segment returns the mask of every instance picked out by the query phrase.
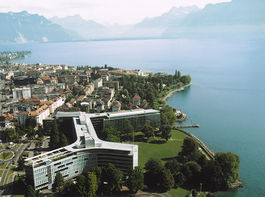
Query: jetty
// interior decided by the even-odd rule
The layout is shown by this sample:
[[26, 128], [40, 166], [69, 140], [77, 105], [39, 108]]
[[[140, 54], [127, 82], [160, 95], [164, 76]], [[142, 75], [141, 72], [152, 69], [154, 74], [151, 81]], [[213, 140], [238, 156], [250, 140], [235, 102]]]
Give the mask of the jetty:
[[198, 128], [201, 126], [198, 124], [191, 124], [187, 125], [177, 125], [174, 127], [175, 129], [184, 128]]

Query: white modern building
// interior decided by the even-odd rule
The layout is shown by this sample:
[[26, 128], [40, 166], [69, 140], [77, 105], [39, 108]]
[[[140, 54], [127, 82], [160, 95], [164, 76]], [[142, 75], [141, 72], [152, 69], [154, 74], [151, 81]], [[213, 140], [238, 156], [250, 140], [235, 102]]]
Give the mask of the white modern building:
[[95, 80], [94, 83], [94, 89], [99, 89], [101, 86], [102, 88], [103, 82], [102, 78], [99, 78]]
[[27, 99], [31, 98], [31, 89], [27, 87], [22, 87], [24, 88], [14, 88], [13, 91], [13, 100], [15, 101], [19, 101], [17, 100], [24, 98], [22, 99]]
[[63, 176], [65, 180], [70, 179], [90, 170], [96, 166], [105, 166], [109, 163], [112, 163], [126, 174], [131, 169], [138, 166], [138, 146], [136, 145], [120, 143], [116, 143], [104, 141], [98, 138], [94, 127], [91, 120], [95, 121], [96, 118], [103, 119], [110, 117], [117, 119], [119, 117], [130, 116], [140, 114], [160, 113], [156, 110], [151, 111], [143, 110], [136, 112], [122, 112], [111, 115], [109, 113], [93, 114], [87, 114], [83, 112], [57, 112], [56, 119], [68, 119], [72, 121], [73, 131], [76, 135], [76, 141], [70, 145], [48, 152], [29, 158], [25, 160], [26, 172], [27, 178], [32, 181], [33, 186], [37, 190], [48, 188], [52, 188], [53, 183], [57, 172], [60, 172]]

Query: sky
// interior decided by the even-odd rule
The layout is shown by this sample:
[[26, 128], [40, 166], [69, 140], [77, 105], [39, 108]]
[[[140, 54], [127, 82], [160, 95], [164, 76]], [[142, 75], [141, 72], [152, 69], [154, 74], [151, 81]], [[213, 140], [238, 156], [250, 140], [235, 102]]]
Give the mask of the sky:
[[142, 20], [147, 17], [153, 17], [158, 16], [164, 13], [169, 11], [173, 7], [188, 6], [195, 5], [201, 8], [210, 3], [214, 4], [215, 3], [231, 1], [232, 0], [0, 0], [0, 12], [6, 12], [10, 11], [15, 12], [24, 11], [28, 11], [29, 13], [42, 15], [48, 18], [55, 16], [64, 17], [66, 16], [79, 15], [83, 18], [89, 20], [93, 20], [100, 23], [105, 24], [119, 24], [123, 25], [130, 24], [134, 24]]

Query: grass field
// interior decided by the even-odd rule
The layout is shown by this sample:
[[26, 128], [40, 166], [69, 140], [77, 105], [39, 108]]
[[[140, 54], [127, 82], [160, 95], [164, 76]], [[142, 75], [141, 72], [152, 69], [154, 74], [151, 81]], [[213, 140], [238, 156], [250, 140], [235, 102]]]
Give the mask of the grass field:
[[175, 189], [171, 189], [168, 193], [170, 196], [175, 197], [184, 197], [190, 192], [184, 189], [179, 187], [180, 188]]
[[144, 164], [151, 158], [164, 159], [169, 158], [176, 157], [179, 152], [181, 151], [181, 147], [183, 143], [184, 138], [188, 136], [180, 131], [174, 130], [173, 129], [171, 133], [172, 135], [171, 139], [168, 142], [160, 144], [150, 143], [140, 142], [136, 142], [134, 143], [138, 145], [138, 156], [139, 166], [144, 168]]
[[0, 160], [7, 160], [12, 158], [14, 154], [12, 151], [5, 151], [1, 153], [0, 154]]
[[7, 162], [4, 162], [4, 163], [0, 165], [0, 169], [5, 169], [7, 165]]
[[[181, 150], [181, 147], [183, 143], [184, 138], [188, 137], [187, 135], [180, 131], [176, 130], [172, 130], [171, 135], [172, 135], [171, 139], [167, 142], [159, 144], [153, 143], [140, 142], [136, 142], [134, 143], [138, 145], [138, 162], [140, 167], [144, 168], [144, 164], [151, 158], [164, 159], [164, 160], [168, 158], [176, 157]], [[186, 190], [182, 188], [179, 188], [175, 189], [171, 189], [168, 193], [170, 196], [175, 197], [185, 197], [186, 195], [189, 191]], [[160, 140], [160, 137], [156, 139]], [[151, 141], [155, 139], [153, 139], [148, 140]]]
[[15, 166], [11, 166], [8, 171], [7, 174], [6, 178], [4, 182], [4, 184], [7, 184], [8, 179], [10, 175], [14, 173], [14, 169], [17, 168]]

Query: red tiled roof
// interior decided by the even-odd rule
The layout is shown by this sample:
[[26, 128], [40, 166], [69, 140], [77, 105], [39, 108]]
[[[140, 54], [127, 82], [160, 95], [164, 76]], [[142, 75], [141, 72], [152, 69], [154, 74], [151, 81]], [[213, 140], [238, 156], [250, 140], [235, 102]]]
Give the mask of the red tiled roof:
[[134, 99], [140, 99], [140, 96], [137, 94], [135, 94], [133, 98]]

